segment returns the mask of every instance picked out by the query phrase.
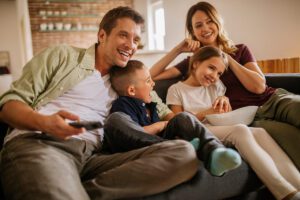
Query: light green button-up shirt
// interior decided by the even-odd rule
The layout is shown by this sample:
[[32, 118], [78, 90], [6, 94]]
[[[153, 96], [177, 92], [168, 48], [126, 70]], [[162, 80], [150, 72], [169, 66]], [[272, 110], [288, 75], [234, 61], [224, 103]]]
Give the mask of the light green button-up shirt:
[[165, 103], [163, 103], [161, 99], [154, 90], [153, 92], [152, 90], [151, 94], [151, 98], [152, 102], [158, 103], [157, 104], [156, 106], [158, 115], [161, 120], [165, 118], [168, 114], [172, 112]]
[[[50, 47], [34, 57], [34, 58], [25, 65], [22, 75], [19, 79], [12, 84], [10, 90], [3, 94], [0, 98], [0, 107], [1, 109], [4, 103], [10, 100], [18, 100], [23, 102], [35, 109], [37, 109], [60, 96], [96, 70], [95, 67], [95, 45], [93, 45], [87, 49], [73, 47], [65, 45], [59, 45], [61, 46]], [[164, 104], [155, 92], [152, 92], [152, 101], [156, 102], [158, 114], [161, 119], [171, 112], [169, 108]]]
[[0, 98], [0, 107], [1, 109], [4, 103], [10, 100], [18, 100], [23, 102], [35, 109], [37, 109], [45, 104], [61, 95], [89, 75], [95, 70], [95, 45], [93, 45], [87, 49], [71, 47], [66, 45], [59, 45], [61, 46], [50, 47], [39, 54], [26, 64], [21, 77], [11, 85], [10, 90], [3, 94]]

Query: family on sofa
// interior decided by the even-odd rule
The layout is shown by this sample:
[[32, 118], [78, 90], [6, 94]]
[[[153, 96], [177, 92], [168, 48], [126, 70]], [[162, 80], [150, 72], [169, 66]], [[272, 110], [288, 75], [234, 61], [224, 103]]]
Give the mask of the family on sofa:
[[[130, 199], [148, 196], [166, 191], [193, 178], [197, 172], [199, 163], [197, 156], [207, 150], [201, 137], [190, 138], [181, 133], [169, 140], [163, 140], [144, 147], [112, 154], [102, 149], [104, 129], [88, 130], [72, 127], [68, 122], [77, 121], [99, 121], [107, 127], [109, 123], [105, 124], [112, 103], [118, 96], [111, 86], [109, 74], [113, 66], [125, 68], [140, 42], [141, 27], [144, 21], [140, 14], [128, 7], [119, 7], [109, 11], [100, 22], [98, 37], [98, 43], [87, 49], [76, 48], [64, 45], [49, 48], [38, 54], [24, 66], [22, 75], [0, 99], [0, 120], [14, 128], [6, 135], [1, 155], [1, 182], [5, 198], [10, 199]], [[191, 83], [199, 88], [213, 86], [219, 78], [224, 83], [221, 96], [211, 100], [214, 106], [205, 108], [204, 112], [196, 111], [192, 117], [200, 120], [194, 120], [200, 132], [207, 129], [200, 121], [208, 114], [221, 113], [251, 105], [259, 106], [252, 126], [260, 126], [263, 120], [273, 120], [286, 123], [299, 129], [300, 123], [298, 117], [300, 97], [281, 89], [266, 87], [264, 76], [246, 45], [234, 45], [225, 34], [221, 18], [213, 6], [206, 2], [199, 2], [189, 9], [186, 24], [191, 39], [185, 39], [152, 67], [150, 73], [154, 80], [166, 79], [182, 75], [187, 79], [180, 84]], [[225, 142], [231, 142], [270, 190], [276, 199], [300, 199], [300, 174], [293, 163], [265, 131], [260, 128], [249, 128], [244, 125], [239, 125], [240, 132], [247, 131], [243, 140], [244, 144], [251, 143], [254, 149], [243, 150], [237, 143], [224, 135], [233, 133], [220, 130], [212, 138], [219, 143], [215, 136]], [[215, 175], [220, 175], [229, 170], [234, 171], [241, 161], [229, 162], [233, 158], [238, 161], [239, 157], [234, 150], [213, 157], [208, 149], [208, 156], [198, 156], [202, 159], [208, 160], [208, 168]], [[165, 69], [181, 52], [198, 52], [200, 57], [194, 64], [189, 65], [193, 57], [186, 59], [174, 67]], [[113, 127], [120, 133], [119, 137], [132, 131], [133, 118], [127, 117], [129, 125]], [[168, 103], [175, 113], [185, 111], [184, 104]], [[211, 49], [221, 54], [210, 56], [200, 52], [206, 49]], [[260, 151], [257, 164], [250, 160], [256, 150]], [[225, 165], [219, 172], [218, 158], [226, 159], [220, 163]], [[159, 123], [159, 130], [166, 128], [167, 122]], [[147, 133], [147, 128], [139, 127], [138, 132]], [[209, 134], [214, 133], [213, 126], [208, 125]], [[146, 117], [152, 117], [148, 111], [146, 103]], [[206, 46], [215, 46], [210, 48], [202, 48]], [[200, 70], [205, 67], [206, 73]], [[264, 165], [267, 161], [269, 169]], [[239, 134], [234, 134], [237, 140]], [[259, 134], [252, 130], [259, 130]], [[156, 109], [160, 109], [157, 103]]]

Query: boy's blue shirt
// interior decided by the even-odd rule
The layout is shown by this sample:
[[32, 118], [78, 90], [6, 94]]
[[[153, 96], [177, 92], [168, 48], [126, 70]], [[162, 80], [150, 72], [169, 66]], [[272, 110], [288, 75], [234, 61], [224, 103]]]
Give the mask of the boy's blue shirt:
[[[122, 112], [130, 116], [132, 120], [139, 124], [139, 125], [144, 126], [150, 125], [156, 122], [160, 121], [156, 108], [157, 104], [153, 102], [149, 103], [146, 103], [139, 99], [131, 97], [125, 96], [121, 96], [113, 102], [111, 110], [111, 113], [116, 112]], [[149, 109], [150, 113], [150, 116], [148, 116], [146, 109]]]

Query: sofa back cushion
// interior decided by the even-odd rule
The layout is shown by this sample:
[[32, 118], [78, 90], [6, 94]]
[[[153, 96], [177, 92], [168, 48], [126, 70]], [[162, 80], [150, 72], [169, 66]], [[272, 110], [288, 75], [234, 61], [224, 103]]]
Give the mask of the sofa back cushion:
[[[276, 88], [282, 88], [296, 94], [300, 94], [300, 73], [289, 73], [285, 74], [267, 74], [265, 75], [267, 83], [268, 86]], [[162, 100], [165, 102], [168, 88], [173, 84], [181, 80], [181, 77], [177, 77], [179, 78], [156, 81], [154, 82], [156, 83], [154, 89]]]

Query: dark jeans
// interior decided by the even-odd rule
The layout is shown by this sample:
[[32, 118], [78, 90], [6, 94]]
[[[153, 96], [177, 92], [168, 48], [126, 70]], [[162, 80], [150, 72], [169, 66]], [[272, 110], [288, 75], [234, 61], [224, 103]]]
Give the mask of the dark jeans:
[[193, 115], [189, 113], [185, 112], [178, 114], [172, 119], [169, 122], [165, 130], [160, 134], [161, 136], [147, 134], [142, 127], [131, 119], [130, 116], [120, 112], [115, 112], [109, 116], [104, 126], [105, 135], [104, 138], [104, 146], [106, 150], [112, 153], [129, 151], [130, 150], [140, 148], [167, 140], [179, 138], [189, 141], [195, 138], [199, 138], [200, 142], [199, 148], [197, 151], [197, 155], [200, 160], [204, 161], [206, 168], [207, 166], [210, 154], [214, 149], [219, 148], [224, 146], [197, 118]]

